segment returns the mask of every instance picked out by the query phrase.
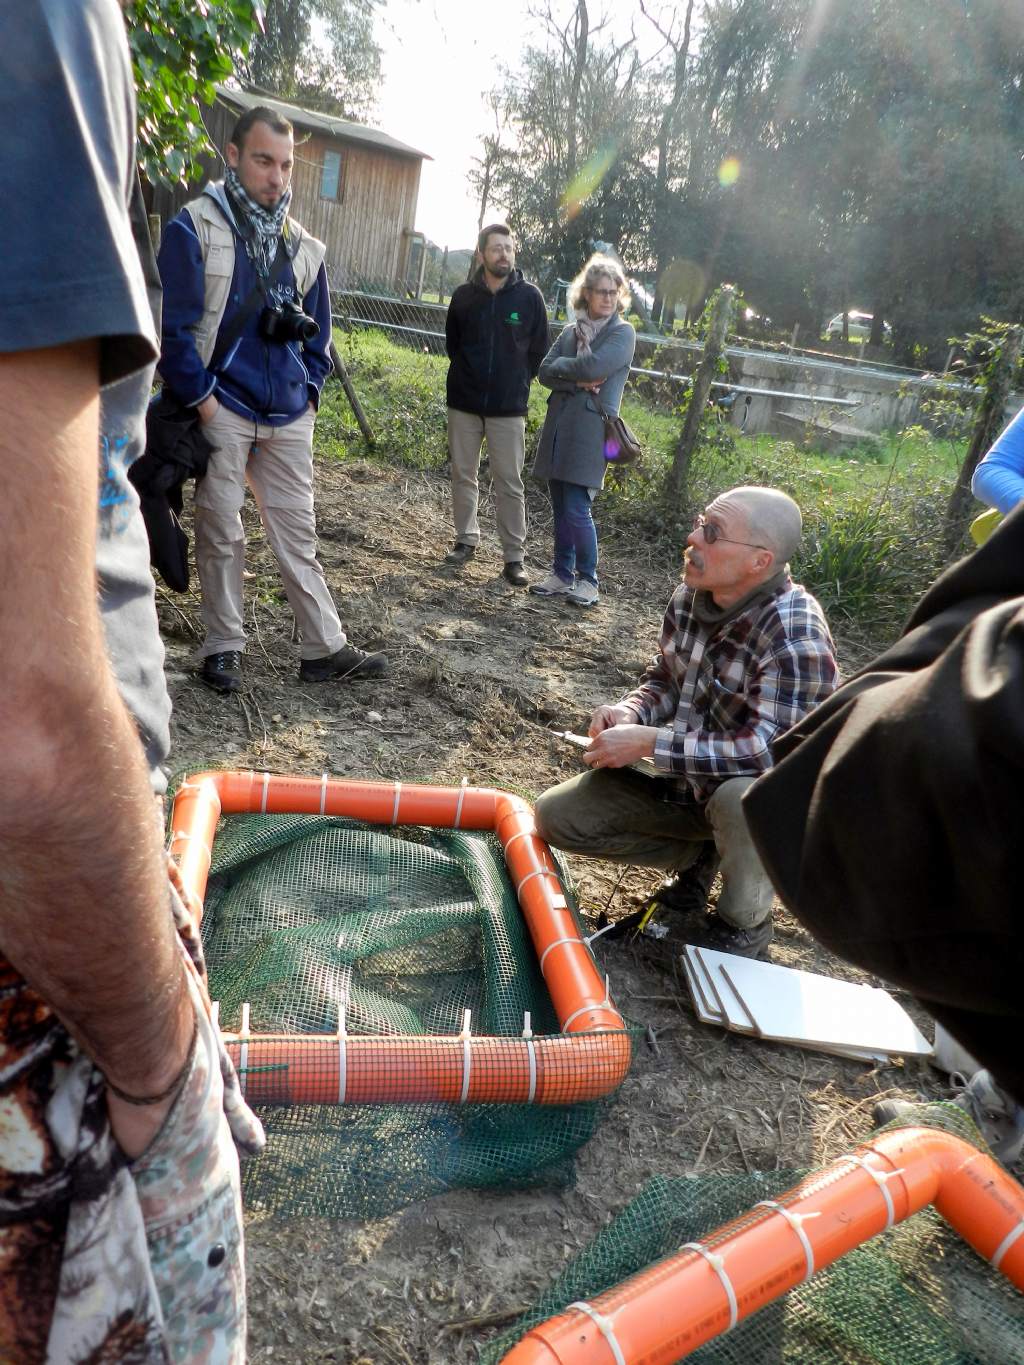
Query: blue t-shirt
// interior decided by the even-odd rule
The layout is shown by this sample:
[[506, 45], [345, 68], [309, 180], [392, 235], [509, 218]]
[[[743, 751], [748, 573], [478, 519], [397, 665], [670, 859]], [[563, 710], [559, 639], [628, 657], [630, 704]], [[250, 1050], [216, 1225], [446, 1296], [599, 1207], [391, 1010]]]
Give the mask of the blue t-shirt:
[[139, 188], [134, 159], [135, 131], [134, 89], [122, 15], [115, 0], [33, 0], [31, 4], [6, 6], [0, 22], [0, 126], [5, 127], [4, 190], [4, 295], [0, 313], [0, 352], [7, 353], [99, 339], [101, 399], [96, 567], [109, 657], [123, 697], [135, 719], [145, 747], [155, 790], [166, 785], [160, 766], [169, 751], [169, 704], [144, 522], [126, 470], [145, 446], [144, 418], [157, 352], [157, 333], [139, 251], [144, 249], [153, 279], [157, 279], [139, 194], [135, 201], [137, 232], [134, 236], [129, 208]]

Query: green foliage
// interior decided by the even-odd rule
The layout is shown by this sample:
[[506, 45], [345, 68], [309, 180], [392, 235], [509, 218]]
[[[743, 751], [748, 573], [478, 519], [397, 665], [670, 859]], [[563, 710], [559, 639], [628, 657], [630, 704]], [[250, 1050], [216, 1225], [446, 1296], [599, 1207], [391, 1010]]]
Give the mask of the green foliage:
[[[695, 515], [724, 489], [741, 484], [766, 484], [795, 496], [804, 513], [804, 545], [794, 564], [795, 576], [820, 598], [837, 630], [876, 650], [890, 642], [919, 596], [944, 566], [941, 531], [944, 508], [963, 449], [917, 426], [892, 436], [879, 448], [840, 455], [797, 449], [793, 443], [768, 436], [743, 436], [726, 422], [707, 422], [685, 502], [666, 494], [665, 479], [678, 435], [678, 416], [670, 407], [639, 399], [632, 389], [623, 404], [623, 415], [644, 446], [645, 460], [618, 479], [609, 476], [598, 507], [601, 543], [627, 550], [652, 565], [675, 565]], [[446, 459], [445, 359], [394, 343], [381, 332], [339, 334], [338, 343], [377, 437], [374, 458], [424, 469], [441, 469]], [[317, 448], [338, 458], [366, 457], [365, 447], [340, 385], [326, 386], [317, 426]], [[534, 384], [527, 419], [527, 467], [531, 464], [546, 408], [546, 391]]]
[[[357, 121], [365, 121], [372, 112], [381, 75], [381, 50], [373, 35], [374, 14], [384, 0], [267, 0], [265, 26], [255, 37], [240, 73], [249, 84], [300, 106]], [[318, 27], [323, 37], [320, 43], [315, 35]]]
[[199, 159], [210, 151], [199, 107], [214, 102], [214, 85], [229, 78], [240, 55], [245, 51], [256, 27], [254, 0], [129, 0], [125, 14], [138, 100], [138, 160], [143, 174], [151, 183], [171, 186], [188, 181], [199, 173]]

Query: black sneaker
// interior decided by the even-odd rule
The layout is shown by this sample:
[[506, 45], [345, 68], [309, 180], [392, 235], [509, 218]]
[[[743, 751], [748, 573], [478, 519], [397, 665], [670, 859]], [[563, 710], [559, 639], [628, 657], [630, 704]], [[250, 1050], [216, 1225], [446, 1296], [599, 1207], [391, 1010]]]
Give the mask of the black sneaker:
[[238, 692], [242, 686], [242, 656], [240, 651], [225, 651], [205, 656], [202, 661], [199, 677], [205, 684], [222, 693]]
[[444, 556], [442, 564], [452, 566], [463, 566], [475, 553], [476, 545], [461, 542], [456, 542], [452, 549]]
[[713, 912], [707, 916], [704, 924], [694, 927], [687, 935], [686, 942], [691, 945], [748, 958], [765, 958], [773, 936], [773, 927], [771, 917], [750, 928], [743, 928], [729, 924]]
[[529, 581], [521, 561], [511, 561], [505, 563], [502, 572], [503, 577], [512, 585], [518, 587], [524, 587], [528, 586]]
[[299, 677], [302, 682], [320, 682], [335, 679], [355, 680], [381, 676], [387, 672], [387, 660], [383, 653], [368, 653], [351, 644], [347, 644], [331, 655], [318, 659], [300, 661]]

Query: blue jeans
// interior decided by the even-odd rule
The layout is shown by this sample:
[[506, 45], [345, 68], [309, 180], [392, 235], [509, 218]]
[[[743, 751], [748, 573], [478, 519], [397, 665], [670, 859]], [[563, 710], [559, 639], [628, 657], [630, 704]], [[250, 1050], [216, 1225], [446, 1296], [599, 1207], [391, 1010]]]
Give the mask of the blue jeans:
[[565, 582], [572, 583], [577, 575], [597, 586], [598, 543], [596, 527], [592, 515], [593, 491], [584, 486], [552, 478], [548, 484], [554, 519], [554, 543], [553, 572]]

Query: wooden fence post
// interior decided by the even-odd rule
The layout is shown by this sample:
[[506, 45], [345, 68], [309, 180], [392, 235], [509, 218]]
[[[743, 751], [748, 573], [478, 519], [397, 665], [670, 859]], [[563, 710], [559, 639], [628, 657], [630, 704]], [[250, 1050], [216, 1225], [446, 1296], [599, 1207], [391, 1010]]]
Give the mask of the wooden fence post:
[[330, 344], [329, 352], [335, 373], [341, 382], [358, 424], [368, 447], [372, 447], [374, 443], [374, 436], [364, 410], [352, 384], [346, 368], [332, 337]]
[[1013, 375], [1020, 357], [1022, 338], [1022, 326], [1009, 327], [993, 360], [989, 377], [985, 386], [968, 451], [959, 472], [947, 506], [944, 539], [945, 552], [952, 554], [961, 546], [971, 517], [971, 480], [976, 467], [1004, 425], [1004, 413]]
[[735, 309], [736, 291], [734, 285], [722, 284], [714, 304], [705, 341], [703, 355], [695, 375], [681, 435], [675, 450], [668, 481], [669, 492], [676, 498], [682, 498], [686, 488], [692, 456], [695, 449], [711, 385], [716, 376], [728, 329]]

